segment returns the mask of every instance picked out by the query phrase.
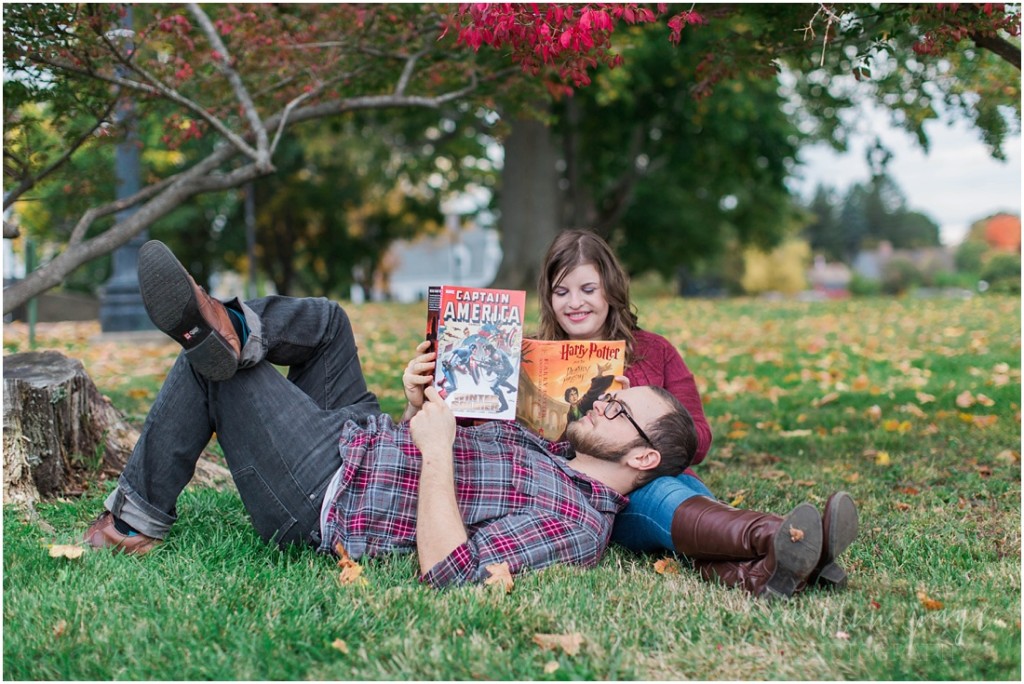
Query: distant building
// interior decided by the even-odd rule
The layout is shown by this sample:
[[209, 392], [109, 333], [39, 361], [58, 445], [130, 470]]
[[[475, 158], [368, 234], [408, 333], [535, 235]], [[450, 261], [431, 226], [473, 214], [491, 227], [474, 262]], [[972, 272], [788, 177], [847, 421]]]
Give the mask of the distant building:
[[863, 278], [870, 280], [881, 281], [887, 264], [892, 260], [898, 258], [908, 260], [921, 272], [955, 271], [953, 252], [945, 247], [929, 247], [910, 249], [894, 249], [889, 241], [883, 241], [873, 250], [861, 250], [854, 259], [852, 265], [853, 272]]
[[812, 290], [823, 298], [832, 299], [838, 299], [850, 297], [849, 285], [852, 278], [851, 269], [841, 262], [827, 262], [823, 255], [817, 255], [814, 260], [813, 267], [807, 271], [807, 278]]
[[[447, 284], [486, 287], [493, 283], [503, 256], [498, 233], [494, 229], [478, 227], [472, 224], [464, 229], [459, 227], [458, 216], [449, 217], [447, 232], [437, 236], [425, 236], [412, 240], [399, 240], [392, 244], [384, 258], [389, 271], [386, 279], [376, 282], [369, 296], [374, 301], [391, 300], [401, 302], [413, 302], [425, 299], [429, 285]], [[357, 303], [365, 300], [362, 289], [355, 285], [351, 291], [352, 300]]]

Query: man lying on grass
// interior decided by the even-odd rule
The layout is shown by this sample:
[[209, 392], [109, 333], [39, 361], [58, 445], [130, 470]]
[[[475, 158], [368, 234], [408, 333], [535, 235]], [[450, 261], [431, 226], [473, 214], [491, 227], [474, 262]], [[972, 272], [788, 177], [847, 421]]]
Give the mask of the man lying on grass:
[[[417, 552], [423, 581], [435, 586], [486, 580], [488, 565], [507, 562], [512, 573], [559, 563], [595, 566], [607, 546], [615, 514], [625, 506], [625, 494], [654, 476], [681, 472], [691, 462], [696, 442], [691, 416], [670, 394], [643, 387], [620, 392], [616, 399], [654, 443], [642, 441], [629, 420], [608, 420], [597, 414], [579, 422], [569, 443], [553, 444], [510, 422], [494, 421], [478, 427], [458, 428], [448, 407], [431, 388], [419, 413], [397, 425], [382, 413], [363, 376], [349, 319], [340, 306], [325, 299], [274, 297], [223, 304], [209, 297], [161, 242], [144, 244], [139, 253], [139, 281], [144, 304], [155, 325], [184, 346], [149, 412], [136, 447], [102, 513], [85, 534], [88, 544], [140, 555], [164, 540], [176, 518], [176, 499], [191, 478], [201, 452], [216, 432], [240, 496], [260, 536], [279, 544], [304, 543], [332, 553], [340, 543], [353, 559], [393, 552]], [[289, 367], [287, 379], [272, 364]]]
[[[393, 552], [417, 552], [422, 580], [435, 587], [486, 580], [489, 565], [505, 562], [513, 573], [560, 563], [595, 566], [607, 546], [615, 514], [627, 505], [625, 495], [655, 476], [680, 473], [690, 464], [697, 445], [693, 422], [685, 408], [668, 392], [654, 387], [629, 388], [603, 400], [568, 432], [568, 442], [552, 443], [511, 422], [494, 421], [475, 427], [457, 427], [452, 413], [433, 388], [427, 388], [419, 405], [398, 425], [381, 412], [376, 397], [367, 389], [347, 314], [329, 300], [276, 297], [223, 304], [207, 296], [162, 242], [144, 244], [139, 253], [139, 281], [144, 304], [155, 325], [184, 346], [149, 412], [136, 447], [103, 511], [84, 535], [89, 545], [135, 554], [147, 553], [165, 538], [176, 518], [176, 500], [193, 475], [200, 454], [216, 432], [240, 495], [259, 535], [278, 544], [305, 543], [331, 554], [342, 546], [353, 559]], [[782, 532], [764, 562], [767, 575], [789, 583], [806, 578], [817, 562], [823, 545], [817, 513], [800, 541]], [[272, 364], [289, 367], [287, 379]]]

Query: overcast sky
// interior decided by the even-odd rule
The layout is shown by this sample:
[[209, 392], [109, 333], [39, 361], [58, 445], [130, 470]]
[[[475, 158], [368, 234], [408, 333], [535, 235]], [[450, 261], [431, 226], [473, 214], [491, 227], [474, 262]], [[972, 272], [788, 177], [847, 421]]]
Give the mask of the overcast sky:
[[978, 133], [961, 122], [952, 127], [940, 122], [931, 122], [925, 126], [931, 141], [930, 153], [925, 154], [911, 135], [888, 124], [887, 117], [868, 107], [857, 120], [858, 134], [851, 138], [850, 152], [840, 156], [826, 146], [807, 148], [800, 156], [805, 162], [802, 180], [794, 180], [791, 185], [807, 200], [820, 182], [844, 193], [851, 184], [868, 182], [870, 176], [864, 153], [877, 134], [894, 154], [888, 170], [903, 192], [910, 209], [927, 215], [940, 226], [942, 242], [949, 245], [959, 244], [971, 224], [980, 219], [1001, 211], [1021, 215], [1021, 140], [1019, 135], [1007, 141], [1004, 147], [1007, 162], [991, 159]]

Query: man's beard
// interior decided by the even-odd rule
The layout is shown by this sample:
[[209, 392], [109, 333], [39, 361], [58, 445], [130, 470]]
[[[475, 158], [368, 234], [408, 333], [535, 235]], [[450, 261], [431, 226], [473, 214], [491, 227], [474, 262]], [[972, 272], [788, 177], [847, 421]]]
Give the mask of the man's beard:
[[624, 455], [633, 445], [612, 445], [601, 439], [592, 432], [588, 433], [579, 422], [574, 421], [566, 427], [566, 438], [576, 452], [586, 454], [602, 461], [617, 462], [621, 460]]

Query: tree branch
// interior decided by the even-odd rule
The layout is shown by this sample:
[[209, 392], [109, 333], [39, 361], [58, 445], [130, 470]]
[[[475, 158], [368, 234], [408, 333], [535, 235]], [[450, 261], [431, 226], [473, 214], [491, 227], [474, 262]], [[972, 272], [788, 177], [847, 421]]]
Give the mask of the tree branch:
[[1009, 41], [997, 35], [987, 35], [979, 33], [972, 33], [970, 36], [971, 40], [979, 47], [990, 51], [1003, 59], [1021, 71], [1021, 47], [1013, 44]]
[[220, 59], [213, 60], [227, 79], [243, 109], [246, 118], [256, 137], [256, 143], [257, 155], [255, 159], [257, 165], [270, 169], [270, 150], [267, 131], [264, 127], [254, 103], [239, 74], [231, 65], [232, 59], [226, 47], [208, 16], [197, 3], [189, 3], [188, 8], [199, 24], [212, 46], [220, 54]]
[[91, 78], [129, 89], [164, 98], [181, 105], [186, 109], [205, 121], [247, 156], [256, 160], [259, 153], [211, 113], [192, 100], [182, 95], [177, 91], [165, 85], [152, 75], [137, 65], [129, 63], [129, 67], [147, 79], [149, 84], [118, 76], [111, 76], [88, 69], [84, 69], [69, 63], [48, 59], [34, 54], [31, 58], [34, 63], [40, 64], [67, 71], [87, 78]]

